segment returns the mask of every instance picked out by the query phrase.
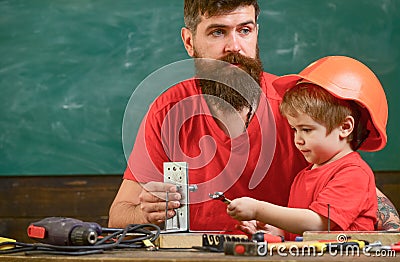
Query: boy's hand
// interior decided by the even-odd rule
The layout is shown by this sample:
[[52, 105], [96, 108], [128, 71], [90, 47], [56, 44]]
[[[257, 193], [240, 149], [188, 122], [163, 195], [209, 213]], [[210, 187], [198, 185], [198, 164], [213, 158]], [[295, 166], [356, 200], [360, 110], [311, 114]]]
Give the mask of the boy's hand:
[[253, 220], [256, 218], [257, 204], [258, 201], [252, 198], [246, 197], [241, 197], [243, 198], [238, 198], [231, 201], [227, 208], [227, 212], [231, 217], [240, 221], [247, 220]]

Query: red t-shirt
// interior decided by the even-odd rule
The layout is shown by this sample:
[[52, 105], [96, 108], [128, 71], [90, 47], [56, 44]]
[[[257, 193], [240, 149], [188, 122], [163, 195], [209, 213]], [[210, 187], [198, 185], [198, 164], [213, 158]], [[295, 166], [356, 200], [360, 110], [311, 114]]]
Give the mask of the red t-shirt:
[[140, 127], [132, 153], [128, 161], [128, 167], [125, 172], [124, 178], [143, 183], [151, 181], [163, 181], [163, 162], [187, 162], [189, 167], [189, 183], [198, 185], [198, 191], [189, 193], [190, 209], [190, 231], [217, 231], [229, 233], [238, 233], [233, 227], [238, 222], [226, 214], [226, 204], [220, 201], [210, 200], [208, 194], [218, 191], [224, 192], [226, 197], [230, 199], [247, 196], [280, 205], [286, 206], [289, 195], [290, 186], [296, 174], [307, 165], [303, 157], [294, 146], [292, 132], [285, 119], [280, 115], [278, 107], [282, 96], [272, 87], [271, 82], [277, 77], [270, 74], [264, 73], [262, 78], [261, 85], [263, 92], [259, 105], [246, 131], [241, 135], [233, 139], [227, 136], [219, 127], [210, 113], [208, 108], [194, 79], [187, 80], [172, 87], [157, 98], [150, 108]]
[[[338, 225], [331, 230], [336, 231], [372, 231], [376, 222], [377, 202], [375, 180], [373, 172], [368, 165], [357, 152], [353, 152], [336, 161], [314, 169], [310, 169], [311, 165], [299, 173], [294, 180], [291, 188], [288, 207], [310, 209], [322, 216], [328, 218], [328, 203], [330, 206], [330, 219]], [[294, 240], [297, 235], [287, 233], [285, 239], [290, 240]]]

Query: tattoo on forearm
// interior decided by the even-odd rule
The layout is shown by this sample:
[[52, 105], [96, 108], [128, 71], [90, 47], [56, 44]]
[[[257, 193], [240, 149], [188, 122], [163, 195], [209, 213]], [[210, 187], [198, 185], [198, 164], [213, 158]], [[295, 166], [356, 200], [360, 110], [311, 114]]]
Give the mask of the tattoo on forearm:
[[375, 226], [376, 230], [394, 230], [399, 231], [400, 229], [400, 220], [399, 215], [396, 209], [392, 203], [385, 197], [381, 197], [379, 196], [377, 197], [378, 201], [378, 211], [377, 215], [378, 219], [377, 223]]

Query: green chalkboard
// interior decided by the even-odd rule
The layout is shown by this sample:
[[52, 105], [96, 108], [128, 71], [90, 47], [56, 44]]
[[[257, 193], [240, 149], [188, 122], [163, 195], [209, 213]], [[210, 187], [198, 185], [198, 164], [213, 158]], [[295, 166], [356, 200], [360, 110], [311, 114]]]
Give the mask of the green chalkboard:
[[[183, 25], [182, 10], [184, 0], [35, 0], [0, 1], [0, 175], [121, 174], [126, 164], [122, 143], [122, 128], [125, 109], [132, 94], [144, 79], [162, 67], [188, 58], [180, 39], [180, 29]], [[400, 82], [400, 1], [394, 0], [259, 0], [261, 6], [259, 46], [265, 70], [277, 74], [282, 74], [298, 72], [311, 61], [326, 55], [346, 55], [354, 57], [367, 64], [379, 77], [386, 91], [389, 103], [388, 146], [380, 152], [362, 154], [375, 170], [400, 170], [400, 135], [396, 132], [400, 126], [400, 119], [397, 115], [400, 111], [400, 92], [398, 86]], [[138, 104], [137, 123], [146, 110], [146, 103]]]

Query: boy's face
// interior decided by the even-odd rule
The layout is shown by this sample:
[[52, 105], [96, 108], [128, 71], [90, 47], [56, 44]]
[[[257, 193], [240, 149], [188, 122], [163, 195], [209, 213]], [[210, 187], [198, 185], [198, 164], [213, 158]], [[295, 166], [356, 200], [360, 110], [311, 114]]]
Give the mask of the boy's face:
[[238, 8], [230, 13], [211, 17], [203, 16], [201, 17], [201, 21], [197, 27], [196, 35], [193, 35], [188, 29], [181, 33], [187, 37], [183, 37], [185, 46], [189, 55], [193, 57], [218, 59], [230, 53], [238, 53], [244, 56], [252, 58], [256, 58], [257, 54], [258, 28], [255, 19], [255, 10], [253, 6], [243, 6]]
[[344, 134], [341, 126], [334, 128], [328, 135], [326, 127], [312, 119], [311, 117], [304, 113], [299, 113], [295, 116], [286, 116], [290, 126], [291, 126], [294, 131], [294, 141], [296, 146], [304, 156], [307, 161], [314, 164], [313, 168], [327, 164], [336, 160], [351, 152], [352, 152], [349, 142]]

